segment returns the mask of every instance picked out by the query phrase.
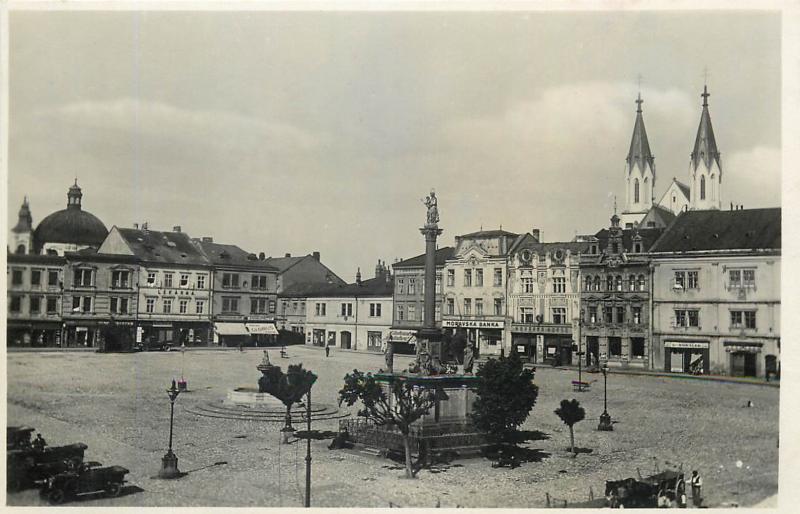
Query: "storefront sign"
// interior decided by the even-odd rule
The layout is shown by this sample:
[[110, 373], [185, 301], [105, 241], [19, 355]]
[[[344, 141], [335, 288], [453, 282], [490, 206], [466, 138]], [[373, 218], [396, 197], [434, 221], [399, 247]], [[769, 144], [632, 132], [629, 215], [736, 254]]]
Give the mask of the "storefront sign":
[[259, 334], [278, 335], [278, 331], [273, 323], [246, 323], [246, 327], [250, 334]]
[[393, 342], [410, 343], [415, 342], [416, 338], [416, 331], [410, 330], [390, 330], [388, 336], [388, 341]]
[[665, 342], [664, 347], [667, 348], [697, 349], [708, 349], [709, 345], [707, 342], [692, 342], [674, 341]]
[[443, 327], [452, 328], [460, 327], [465, 328], [504, 329], [504, 321], [493, 321], [471, 320], [443, 320]]

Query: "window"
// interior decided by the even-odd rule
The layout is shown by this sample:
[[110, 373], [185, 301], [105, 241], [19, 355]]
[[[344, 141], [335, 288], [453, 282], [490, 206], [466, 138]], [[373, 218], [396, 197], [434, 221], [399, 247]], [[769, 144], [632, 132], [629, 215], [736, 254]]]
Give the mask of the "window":
[[195, 304], [195, 308], [196, 314], [203, 314], [204, 312], [204, 307], [205, 301], [203, 300], [196, 300]]
[[686, 287], [689, 289], [699, 289], [698, 272], [696, 271], [687, 271], [687, 278]]
[[566, 324], [566, 308], [562, 307], [552, 308], [552, 318], [554, 324]]
[[646, 287], [646, 280], [644, 275], [639, 275], [638, 280], [638, 291], [645, 291]]
[[621, 275], [617, 275], [615, 278], [615, 290], [618, 291], [622, 291], [623, 289], [623, 280]]
[[239, 297], [223, 297], [222, 306], [222, 312], [229, 313], [237, 313], [239, 310]]
[[591, 276], [585, 276], [583, 282], [583, 290], [586, 291], [591, 291], [593, 280]]
[[642, 246], [640, 242], [635, 242], [633, 246], [633, 253], [641, 253], [642, 251]]
[[498, 298], [494, 298], [494, 315], [499, 316], [503, 314], [503, 306], [502, 299]]
[[381, 310], [382, 304], [378, 303], [370, 303], [370, 317], [380, 317], [381, 315]]
[[81, 301], [79, 296], [74, 296], [72, 297], [73, 301], [72, 310], [74, 312], [79, 312], [81, 307]]
[[315, 306], [315, 312], [316, 316], [325, 316], [326, 314], [326, 304], [324, 303], [316, 303]]
[[638, 178], [635, 178], [634, 183], [634, 203], [639, 203], [640, 191]]
[[416, 306], [412, 304], [411, 304], [409, 305], [408, 306], [408, 320], [411, 321], [416, 321], [417, 318], [416, 313]]
[[22, 285], [23, 277], [23, 270], [19, 269], [15, 269], [13, 270], [12, 271], [12, 285]]
[[595, 306], [589, 306], [588, 309], [589, 323], [593, 324], [597, 322], [597, 307]]
[[31, 270], [31, 285], [37, 287], [41, 285], [41, 279], [42, 271], [40, 270], [35, 269]]
[[88, 287], [92, 285], [92, 269], [75, 269], [74, 272], [74, 285], [77, 287]]
[[353, 307], [352, 303], [342, 303], [341, 306], [341, 316], [352, 316], [352, 307]]
[[613, 308], [607, 306], [603, 308], [604, 315], [604, 319], [605, 323], [613, 323]]
[[412, 295], [416, 294], [416, 283], [415, 279], [409, 277], [408, 282], [408, 295]]
[[706, 188], [705, 177], [701, 175], [700, 184], [700, 200], [704, 200], [706, 196]]
[[557, 277], [553, 278], [553, 292], [556, 293], [563, 293], [566, 291], [565, 282], [565, 277]]
[[173, 287], [173, 274], [171, 273], [165, 273], [164, 278], [164, 286], [165, 288], [169, 288]]
[[405, 306], [401, 304], [397, 306], [397, 320], [400, 321], [404, 321], [405, 319]]
[[437, 273], [436, 275], [435, 282], [435, 294], [441, 294], [442, 290], [442, 277], [441, 273]]
[[232, 273], [224, 273], [223, 276], [223, 284], [222, 284], [224, 288], [239, 288], [239, 275]]
[[629, 275], [628, 279], [629, 283], [628, 287], [629, 291], [635, 291], [636, 289], [636, 276], [634, 275]]
[[464, 315], [471, 315], [472, 311], [472, 300], [467, 298], [465, 299], [464, 300]]
[[466, 269], [464, 271], [464, 287], [468, 287], [472, 286], [472, 270]]
[[755, 287], [755, 269], [746, 269], [742, 271], [742, 279], [743, 287], [751, 287], [749, 288]]
[[756, 311], [752, 310], [746, 311], [731, 311], [731, 327], [734, 328], [756, 329]]
[[441, 305], [438, 303], [436, 303], [435, 306], [435, 311], [434, 318], [435, 316], [435, 321], [441, 321]]
[[625, 308], [623, 307], [616, 307], [616, 322], [621, 324], [625, 322]]
[[614, 289], [614, 283], [613, 276], [609, 275], [606, 280], [606, 291], [613, 291]]
[[268, 300], [267, 298], [261, 298], [251, 297], [250, 302], [250, 314], [266, 314], [267, 310]]
[[633, 306], [632, 309], [632, 319], [633, 323], [638, 325], [642, 323], [641, 314], [643, 309], [639, 306]]
[[187, 273], [181, 273], [180, 276], [180, 287], [188, 287], [189, 281], [189, 274]]
[[155, 284], [156, 280], [156, 273], [154, 272], [148, 272], [147, 277], [147, 281], [148, 285], [152, 285]]
[[92, 310], [92, 297], [91, 297], [85, 296], [87, 297], [83, 297], [83, 312], [86, 313], [90, 313]]
[[522, 323], [534, 323], [534, 311], [532, 307], [520, 307], [520, 319]]
[[617, 242], [613, 242], [611, 246], [611, 253], [613, 253], [615, 254], [619, 252], [619, 245]]
[[592, 254], [597, 254], [598, 252], [598, 246], [597, 244], [593, 244], [590, 246], [590, 250], [589, 253]]
[[48, 286], [58, 286], [59, 278], [59, 272], [56, 270], [49, 270], [48, 273]]
[[447, 286], [450, 287], [454, 287], [455, 277], [455, 270], [451, 269], [447, 270]]
[[276, 311], [276, 304], [277, 302], [273, 300], [270, 300], [269, 303], [269, 313], [274, 314]]
[[[188, 312], [188, 303], [189, 303], [188, 299], [180, 299], [179, 302], [179, 313], [182, 314], [187, 314]], [[187, 285], [188, 283], [188, 278], [187, 280]]]
[[645, 354], [645, 345], [644, 338], [631, 338], [631, 356], [634, 358], [644, 358]]
[[404, 279], [398, 279], [397, 282], [397, 294], [402, 295], [406, 294], [405, 281]]
[[601, 278], [599, 275], [594, 277], [594, 291], [601, 291]]
[[620, 357], [622, 353], [621, 337], [608, 337], [609, 355], [612, 357]]
[[118, 314], [128, 314], [128, 298], [110, 297], [110, 307], [111, 313]]
[[475, 284], [478, 288], [483, 286], [483, 269], [476, 269], [475, 272]]
[[500, 268], [496, 268], [494, 269], [493, 278], [493, 286], [496, 287], [501, 287], [502, 285], [502, 269]]
[[129, 287], [129, 277], [130, 273], [128, 271], [116, 270], [112, 272], [112, 287], [117, 288], [125, 288]]
[[55, 297], [48, 297], [47, 300], [47, 313], [49, 314], [58, 312], [57, 311], [57, 298]]
[[475, 312], [477, 316], [482, 316], [483, 314], [483, 300], [482, 298], [479, 298], [475, 299]]
[[31, 297], [30, 298], [30, 313], [33, 314], [38, 314], [40, 311], [41, 302], [41, 298], [39, 297], [33, 296]]
[[532, 276], [524, 276], [522, 279], [523, 293], [530, 294], [534, 293], [534, 289], [535, 281]]
[[252, 275], [251, 280], [251, 289], [267, 290], [267, 276], [263, 275]]
[[679, 327], [699, 327], [699, 310], [686, 310], [682, 309], [680, 310], [675, 310], [675, 325]]
[[196, 288], [200, 289], [204, 289], [205, 287], [206, 276], [204, 275], [197, 275], [196, 280]]
[[454, 315], [455, 313], [454, 299], [452, 298], [447, 298], [446, 303], [446, 313], [449, 315]]
[[21, 310], [21, 297], [19, 296], [12, 296], [10, 300], [10, 311], [14, 313], [19, 313]]
[[[172, 299], [164, 299], [163, 302], [163, 312], [166, 313], [171, 313], [172, 301]], [[225, 304], [224, 299], [223, 301], [223, 305]], [[225, 308], [223, 307], [223, 311], [225, 311]]]
[[149, 297], [150, 298], [146, 298], [146, 313], [154, 313], [155, 309], [155, 298]]
[[734, 288], [755, 288], [755, 269], [731, 269], [729, 272], [729, 287]]

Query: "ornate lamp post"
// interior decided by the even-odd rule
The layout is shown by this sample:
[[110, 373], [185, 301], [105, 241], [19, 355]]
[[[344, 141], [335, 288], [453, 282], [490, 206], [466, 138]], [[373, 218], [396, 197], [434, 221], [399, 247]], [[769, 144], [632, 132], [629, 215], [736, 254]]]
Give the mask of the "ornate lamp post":
[[607, 411], [607, 383], [608, 367], [607, 362], [604, 362], [601, 368], [604, 378], [604, 410], [600, 417], [599, 425], [597, 429], [601, 431], [613, 431], [613, 427], [611, 422], [611, 418]]
[[158, 474], [158, 478], [169, 479], [179, 478], [182, 474], [178, 469], [178, 457], [172, 452], [173, 430], [174, 408], [175, 401], [180, 393], [180, 391], [177, 387], [174, 378], [170, 388], [166, 390], [170, 400], [170, 420], [169, 443], [168, 451], [162, 459], [162, 466]]
[[306, 466], [306, 480], [305, 501], [304, 505], [306, 508], [310, 508], [311, 496], [311, 436], [311, 390], [310, 387], [307, 394], [306, 409], [307, 431], [309, 436], [307, 439], [307, 453], [305, 458]]

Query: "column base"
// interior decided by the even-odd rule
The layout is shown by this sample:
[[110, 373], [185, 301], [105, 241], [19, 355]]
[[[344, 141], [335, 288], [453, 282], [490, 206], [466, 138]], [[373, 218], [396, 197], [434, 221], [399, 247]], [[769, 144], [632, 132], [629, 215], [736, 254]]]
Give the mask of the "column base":
[[602, 431], [613, 431], [613, 426], [611, 421], [611, 417], [608, 413], [604, 411], [601, 415], [599, 424], [597, 430]]
[[162, 466], [158, 473], [158, 478], [165, 479], [172, 479], [179, 478], [184, 475], [178, 470], [178, 457], [170, 450], [162, 457]]

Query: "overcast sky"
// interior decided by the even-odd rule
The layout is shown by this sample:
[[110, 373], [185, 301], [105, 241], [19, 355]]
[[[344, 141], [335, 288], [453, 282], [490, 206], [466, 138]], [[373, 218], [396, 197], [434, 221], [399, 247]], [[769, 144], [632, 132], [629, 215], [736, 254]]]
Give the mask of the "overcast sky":
[[14, 225], [23, 196], [28, 194], [35, 223], [66, 204], [66, 191], [76, 175], [84, 193], [83, 206], [111, 227], [148, 221], [152, 229], [167, 230], [178, 224], [193, 237], [207, 236], [272, 256], [321, 252], [323, 262], [351, 282], [359, 265], [369, 278], [377, 259], [406, 258], [423, 252], [424, 195], [433, 187], [440, 199], [441, 246], [452, 244], [456, 234], [499, 227], [520, 233], [538, 227], [546, 241], [569, 240], [577, 233], [592, 233], [608, 225], [615, 194], [624, 202], [624, 164], [635, 117], [637, 78], [641, 74], [644, 117], [655, 162], [657, 199], [673, 178], [688, 181], [688, 163], [699, 120], [704, 71], [707, 66], [711, 115], [723, 165], [723, 201], [751, 207], [779, 206], [781, 161], [780, 18], [774, 14], [695, 11], [686, 13], [320, 13], [14, 12], [10, 13], [9, 227]]

